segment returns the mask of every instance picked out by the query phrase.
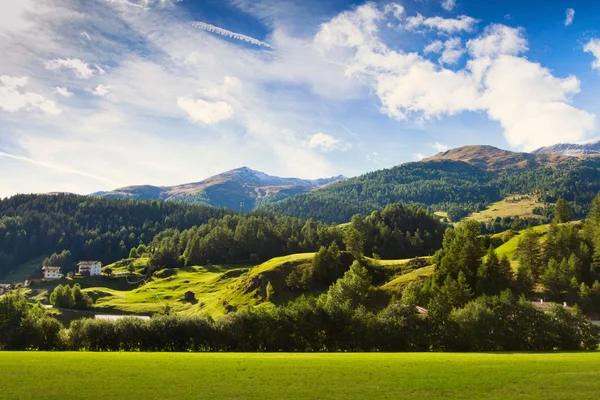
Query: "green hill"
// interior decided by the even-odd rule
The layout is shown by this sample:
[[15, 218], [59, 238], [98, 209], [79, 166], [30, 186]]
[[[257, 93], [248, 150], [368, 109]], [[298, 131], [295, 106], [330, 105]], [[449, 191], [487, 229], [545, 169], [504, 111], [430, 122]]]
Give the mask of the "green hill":
[[431, 211], [445, 211], [450, 219], [456, 221], [472, 212], [479, 211], [511, 194], [532, 194], [545, 203], [553, 203], [560, 197], [570, 202], [576, 215], [581, 216], [586, 213], [593, 198], [600, 189], [600, 159], [516, 153], [487, 146], [467, 146], [449, 151], [419, 162], [407, 163], [391, 168], [373, 172], [265, 206], [265, 208], [288, 215], [340, 223], [346, 222], [356, 213], [366, 215], [375, 210], [382, 209], [386, 204], [398, 202], [416, 204], [427, 208]]
[[[171, 312], [194, 315], [205, 314], [215, 317], [234, 311], [267, 303], [266, 294], [266, 287], [269, 282], [274, 286], [275, 295], [270, 302], [277, 304], [283, 304], [294, 299], [303, 294], [319, 295], [328, 289], [328, 285], [316, 284], [306, 291], [291, 289], [285, 280], [294, 269], [309, 268], [315, 253], [301, 253], [271, 259], [254, 267], [235, 265], [217, 265], [164, 269], [155, 272], [152, 278], [146, 280], [140, 272], [148, 265], [149, 259], [124, 260], [110, 265], [113, 276], [67, 278], [34, 285], [26, 291], [32, 300], [48, 304], [48, 296], [58, 284], [80, 284], [84, 292], [89, 294], [94, 301], [93, 307], [87, 311], [56, 310], [66, 315], [66, 320], [83, 316], [91, 316], [96, 313], [149, 315], [163, 312], [168, 308]], [[410, 260], [381, 260], [376, 262], [390, 274], [390, 282], [383, 282], [380, 286], [391, 293], [398, 292], [397, 282], [405, 284], [428, 274], [432, 267], [427, 267], [414, 271], [406, 266]], [[128, 270], [128, 263], [134, 263], [135, 273], [128, 276], [118, 276]], [[185, 301], [184, 296], [189, 290], [195, 294], [195, 301]]]

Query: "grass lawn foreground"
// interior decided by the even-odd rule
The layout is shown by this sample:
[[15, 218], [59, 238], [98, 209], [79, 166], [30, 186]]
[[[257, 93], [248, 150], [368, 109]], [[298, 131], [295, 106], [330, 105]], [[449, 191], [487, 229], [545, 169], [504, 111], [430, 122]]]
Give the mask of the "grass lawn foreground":
[[0, 399], [291, 399], [452, 399], [597, 399], [600, 392], [600, 353], [494, 354], [418, 353], [252, 353], [171, 353], [3, 352], [0, 356]]

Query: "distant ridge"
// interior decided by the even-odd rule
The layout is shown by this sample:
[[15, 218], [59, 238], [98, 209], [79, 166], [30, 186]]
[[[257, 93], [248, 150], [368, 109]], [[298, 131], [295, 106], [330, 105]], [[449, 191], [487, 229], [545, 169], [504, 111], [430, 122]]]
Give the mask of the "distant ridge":
[[518, 168], [542, 166], [554, 166], [561, 162], [569, 158], [558, 154], [538, 154], [514, 152], [497, 148], [489, 145], [470, 145], [456, 148], [443, 152], [441, 152], [431, 157], [423, 159], [424, 162], [430, 161], [443, 160], [463, 161], [480, 168], [491, 171], [494, 171], [517, 167]]
[[540, 148], [532, 152], [532, 154], [555, 154], [575, 157], [579, 156], [594, 155], [600, 155], [600, 140], [594, 140], [586, 143], [576, 144], [562, 143], [550, 146]]
[[111, 191], [91, 193], [91, 196], [111, 198], [127, 198], [143, 200], [159, 200], [198, 204], [227, 208], [240, 211], [242, 202], [244, 211], [250, 211], [259, 205], [284, 199], [300, 193], [304, 193], [346, 179], [341, 175], [333, 177], [310, 180], [297, 178], [285, 178], [273, 176], [243, 166], [208, 178], [202, 181], [173, 186], [161, 186], [143, 185], [122, 187]]

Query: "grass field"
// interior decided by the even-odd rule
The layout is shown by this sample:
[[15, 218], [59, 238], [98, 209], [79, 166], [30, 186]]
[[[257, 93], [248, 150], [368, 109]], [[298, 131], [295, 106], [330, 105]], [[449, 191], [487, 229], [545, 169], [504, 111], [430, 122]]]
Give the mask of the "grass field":
[[500, 201], [491, 204], [483, 211], [473, 213], [466, 218], [484, 222], [493, 220], [497, 217], [503, 218], [506, 217], [514, 217], [518, 216], [522, 218], [541, 218], [540, 215], [533, 214], [533, 210], [537, 207], [543, 207], [544, 203], [538, 201], [533, 195], [529, 196], [523, 195], [511, 195]]
[[510, 354], [398, 353], [394, 354], [368, 353], [307, 354], [185, 353], [84, 353], [29, 352], [25, 353], [2, 353], [0, 359], [0, 399], [94, 399], [296, 399], [484, 399], [597, 399], [600, 392], [600, 353]]

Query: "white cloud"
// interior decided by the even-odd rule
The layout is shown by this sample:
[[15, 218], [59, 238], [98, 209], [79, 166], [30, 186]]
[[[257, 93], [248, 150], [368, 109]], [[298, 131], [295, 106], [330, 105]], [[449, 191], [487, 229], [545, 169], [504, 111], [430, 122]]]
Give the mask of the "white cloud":
[[[376, 27], [372, 28], [368, 15], [376, 15], [376, 5], [369, 4], [373, 11], [341, 15], [322, 27], [322, 31], [327, 31], [329, 37], [336, 37], [336, 29], [354, 33], [351, 40], [335, 42], [338, 47], [355, 49], [346, 53], [347, 73], [363, 80], [371, 86], [381, 101], [381, 112], [395, 119], [407, 119], [413, 114], [422, 119], [456, 114], [466, 111], [484, 111], [491, 120], [498, 121], [504, 130], [504, 134], [511, 147], [529, 150], [551, 143], [581, 141], [595, 129], [595, 117], [590, 113], [577, 109], [570, 104], [571, 97], [579, 91], [579, 82], [576, 77], [556, 78], [547, 68], [517, 56], [528, 49], [522, 30], [495, 24], [486, 28], [483, 34], [467, 43], [472, 58], [468, 60], [466, 68], [454, 71], [433, 63], [416, 54], [389, 49], [380, 38]], [[455, 49], [459, 46], [458, 41], [448, 42], [448, 48]], [[332, 54], [341, 54], [333, 47]], [[450, 57], [451, 62], [457, 57]]]
[[596, 59], [596, 60], [592, 62], [592, 68], [600, 71], [600, 39], [596, 38], [594, 38], [587, 42], [584, 46], [584, 52], [587, 52], [592, 54]]
[[406, 29], [410, 30], [414, 30], [422, 27], [426, 27], [430, 29], [436, 29], [444, 32], [450, 34], [462, 31], [468, 32], [472, 32], [475, 26], [478, 22], [478, 20], [466, 15], [461, 15], [456, 18], [431, 17], [427, 18], [423, 17], [421, 14], [417, 13], [417, 15], [406, 19]]
[[428, 45], [424, 48], [424, 52], [425, 54], [434, 53], [439, 53], [443, 50], [444, 46], [443, 42], [439, 40], [435, 40]]
[[246, 42], [252, 44], [268, 48], [272, 48], [272, 46], [267, 43], [245, 35], [227, 30], [204, 22], [193, 22], [191, 25], [202, 30], [213, 33], [223, 36]]
[[517, 55], [528, 50], [526, 39], [523, 36], [523, 30], [520, 28], [514, 28], [499, 24], [493, 24], [485, 28], [484, 33], [478, 37], [467, 42], [467, 46], [471, 55], [476, 58], [489, 57], [495, 57], [502, 54], [513, 55]]
[[69, 88], [63, 87], [55, 87], [54, 90], [55, 93], [60, 95], [64, 97], [72, 97], [73, 95], [74, 94], [67, 89]]
[[99, 84], [92, 92], [93, 95], [101, 97], [108, 95], [112, 88], [109, 86], [101, 84]]
[[427, 157], [427, 156], [421, 153], [413, 153], [414, 156], [416, 161], [420, 161]]
[[179, 97], [177, 101], [178, 106], [187, 113], [189, 119], [193, 122], [207, 124], [209, 125], [216, 124], [229, 119], [233, 116], [233, 110], [230, 105], [223, 101], [212, 102], [201, 99], [195, 99], [190, 96], [185, 96], [183, 97]]
[[335, 150], [347, 150], [350, 146], [341, 140], [333, 137], [329, 135], [322, 133], [318, 133], [312, 136], [311, 136], [308, 142], [308, 147], [318, 149], [324, 152], [329, 152]]
[[405, 10], [405, 8], [401, 5], [394, 3], [390, 3], [392, 4], [387, 4], [384, 8], [384, 12], [387, 14], [391, 13], [396, 19], [401, 20], [404, 14]]
[[29, 25], [26, 19], [26, 14], [31, 11], [36, 4], [34, 0], [23, 0], [15, 1], [7, 0], [1, 2], [0, 25], [0, 31], [14, 32], [16, 30], [21, 29]]
[[89, 79], [94, 75], [95, 71], [89, 67], [89, 65], [83, 61], [79, 59], [59, 59], [61, 58], [44, 62], [44, 65], [47, 70], [56, 70], [61, 68], [65, 68], [73, 70], [78, 77], [84, 79]]
[[28, 77], [14, 77], [3, 75], [0, 79], [0, 109], [12, 113], [23, 110], [32, 111], [37, 109], [45, 114], [54, 116], [58, 115], [62, 112], [53, 101], [47, 99], [43, 96], [39, 94], [30, 92], [26, 92], [22, 89], [28, 84]]
[[504, 55], [491, 65], [484, 79], [485, 90], [481, 97], [481, 102], [486, 108], [490, 118], [499, 122], [504, 129], [506, 139], [512, 147], [532, 150], [550, 143], [582, 141], [595, 127], [595, 117], [591, 114], [568, 105], [570, 96], [580, 91], [579, 80], [573, 76], [562, 79], [554, 77], [548, 69], [522, 58]]
[[567, 8], [565, 12], [565, 20], [564, 24], [565, 26], [569, 26], [572, 25], [575, 15], [575, 10], [572, 8]]
[[91, 38], [87, 32], [83, 31], [79, 33], [81, 34], [80, 35], [86, 39], [86, 40], [91, 41]]
[[444, 50], [440, 58], [440, 62], [449, 65], [456, 64], [460, 59], [464, 55], [465, 51], [462, 47], [462, 42], [460, 38], [452, 38], [447, 40], [444, 44]]
[[451, 11], [455, 8], [456, 4], [456, 0], [442, 0], [441, 4], [443, 9], [444, 8], [447, 11]]
[[433, 143], [429, 145], [434, 149], [439, 152], [444, 152], [450, 149], [450, 146], [437, 142]]

